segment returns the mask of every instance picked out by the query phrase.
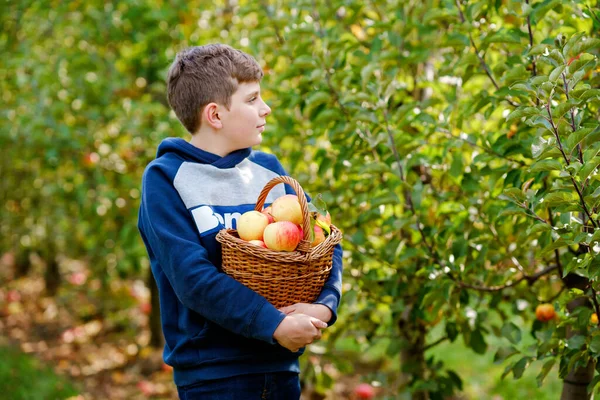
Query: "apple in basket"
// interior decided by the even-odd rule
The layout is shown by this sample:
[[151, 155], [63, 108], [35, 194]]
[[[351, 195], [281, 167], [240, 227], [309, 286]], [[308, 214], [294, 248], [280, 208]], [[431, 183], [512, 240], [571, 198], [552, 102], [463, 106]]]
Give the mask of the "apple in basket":
[[264, 231], [263, 239], [265, 244], [269, 249], [277, 251], [294, 251], [303, 237], [302, 234], [302, 229], [294, 223], [289, 221], [279, 221], [267, 225]]
[[263, 233], [269, 222], [269, 218], [264, 214], [258, 211], [248, 211], [240, 216], [237, 222], [237, 231], [240, 238], [246, 241], [257, 240], [263, 240]]
[[271, 214], [276, 222], [288, 221], [300, 226], [303, 221], [303, 213], [297, 196], [293, 195], [285, 195], [278, 198], [271, 204]]
[[264, 242], [265, 241], [259, 240], [251, 240], [247, 242], [250, 243], [260, 247], [267, 248], [267, 247]]

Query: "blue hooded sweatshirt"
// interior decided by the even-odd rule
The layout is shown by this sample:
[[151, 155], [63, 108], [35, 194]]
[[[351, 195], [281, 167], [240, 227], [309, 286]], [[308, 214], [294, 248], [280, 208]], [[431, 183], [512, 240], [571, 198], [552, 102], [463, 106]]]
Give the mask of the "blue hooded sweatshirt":
[[[156, 159], [149, 164], [144, 172], [138, 226], [149, 255], [152, 272], [158, 287], [163, 331], [165, 338], [164, 361], [174, 368], [175, 385], [183, 386], [206, 380], [224, 378], [244, 374], [288, 371], [299, 372], [298, 358], [301, 352], [293, 353], [275, 342], [272, 335], [285, 316], [261, 296], [222, 272], [221, 265], [221, 248], [215, 237], [220, 229], [236, 227], [236, 220], [245, 212], [253, 209], [259, 194], [267, 182], [276, 176], [285, 175], [285, 171], [275, 156], [249, 149], [241, 149], [223, 157], [202, 150], [179, 138], [167, 138], [159, 146]], [[316, 302], [331, 308], [333, 317], [329, 324], [335, 322], [341, 294], [342, 250], [338, 244], [334, 251], [332, 272]], [[289, 186], [281, 184], [274, 187], [269, 193], [266, 204], [287, 193], [295, 193]]]

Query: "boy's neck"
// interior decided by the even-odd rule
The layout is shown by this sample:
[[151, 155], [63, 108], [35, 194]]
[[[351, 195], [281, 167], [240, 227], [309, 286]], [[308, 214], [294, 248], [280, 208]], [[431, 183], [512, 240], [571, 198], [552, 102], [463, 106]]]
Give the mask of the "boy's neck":
[[231, 153], [232, 151], [220, 142], [218, 136], [210, 132], [200, 130], [197, 133], [193, 134], [191, 139], [189, 143], [198, 148], [202, 150], [219, 156], [224, 157]]

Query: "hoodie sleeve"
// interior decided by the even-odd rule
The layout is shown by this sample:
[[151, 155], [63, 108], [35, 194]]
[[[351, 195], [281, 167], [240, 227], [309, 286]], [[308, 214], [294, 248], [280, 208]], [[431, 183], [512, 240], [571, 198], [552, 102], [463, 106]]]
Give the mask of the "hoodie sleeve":
[[[343, 250], [340, 243], [334, 249], [331, 273], [320, 294], [314, 304], [321, 304], [327, 306], [332, 312], [332, 317], [328, 324], [330, 326], [334, 324], [337, 319], [337, 310], [340, 303], [342, 290], [342, 277], [343, 265], [342, 260]], [[276, 157], [274, 155], [275, 171], [281, 175], [287, 175], [286, 171]], [[295, 193], [292, 187], [286, 184], [286, 193], [291, 194], [295, 194]], [[311, 200], [309, 195], [305, 193], [308, 201]]]
[[209, 320], [237, 334], [274, 344], [273, 334], [285, 315], [269, 303], [266, 299], [224, 273], [219, 272], [216, 266], [209, 261], [206, 249], [201, 245], [195, 225], [179, 195], [165, 172], [159, 167], [155, 165], [148, 168], [144, 176], [142, 186], [142, 195], [138, 225], [151, 257], [156, 259], [181, 303], [188, 308], [200, 314]]

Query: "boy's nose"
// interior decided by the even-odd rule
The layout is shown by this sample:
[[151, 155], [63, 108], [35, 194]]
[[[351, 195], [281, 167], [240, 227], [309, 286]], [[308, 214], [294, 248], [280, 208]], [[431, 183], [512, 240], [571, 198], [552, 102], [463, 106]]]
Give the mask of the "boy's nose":
[[263, 102], [263, 106], [262, 111], [261, 109], [262, 114], [261, 116], [265, 117], [269, 115], [271, 113], [271, 109], [267, 104]]

